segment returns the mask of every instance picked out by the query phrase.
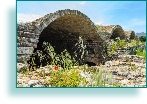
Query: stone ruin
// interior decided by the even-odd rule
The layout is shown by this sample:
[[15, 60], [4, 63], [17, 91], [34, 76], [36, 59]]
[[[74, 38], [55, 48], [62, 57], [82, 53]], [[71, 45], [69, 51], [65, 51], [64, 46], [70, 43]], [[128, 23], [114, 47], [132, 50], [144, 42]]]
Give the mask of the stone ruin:
[[126, 38], [129, 40], [136, 38], [135, 37], [135, 32], [130, 30], [131, 31], [125, 31]]
[[124, 39], [128, 37], [133, 40], [135, 34], [133, 31], [125, 32], [122, 28], [122, 27], [118, 25], [102, 26], [98, 26], [96, 27], [92, 21], [84, 14], [77, 10], [71, 10], [68, 9], [64, 10], [60, 10], [53, 13], [48, 14], [36, 20], [25, 24], [21, 23], [17, 25], [17, 58], [18, 63], [23, 62], [24, 62], [23, 56], [24, 57], [28, 60], [30, 59], [31, 54], [37, 50], [42, 50], [42, 47], [43, 41], [49, 42], [54, 48], [56, 53], [61, 53], [65, 48], [71, 55], [72, 56], [74, 51], [73, 48], [77, 41], [80, 35], [83, 38], [84, 42], [88, 48], [87, 47], [88, 54], [85, 58], [85, 63], [91, 63], [95, 65], [99, 65], [100, 63], [104, 63], [107, 59], [107, 51], [105, 45], [106, 41], [110, 39], [115, 39], [116, 37], [120, 37], [120, 39]]
[[111, 25], [107, 26], [97, 26], [97, 28], [98, 28], [100, 33], [108, 37], [105, 38], [107, 39], [105, 40], [114, 39], [118, 37], [121, 39], [125, 39], [126, 36], [124, 31], [121, 26], [117, 25]]

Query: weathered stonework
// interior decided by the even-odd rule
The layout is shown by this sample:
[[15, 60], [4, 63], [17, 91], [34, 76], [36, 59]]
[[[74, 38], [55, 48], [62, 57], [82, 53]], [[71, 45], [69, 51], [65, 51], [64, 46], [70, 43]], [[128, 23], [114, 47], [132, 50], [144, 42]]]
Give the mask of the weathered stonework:
[[84, 14], [77, 10], [71, 10], [67, 9], [65, 10], [61, 10], [54, 12], [56, 13], [52, 13], [45, 15], [45, 16], [28, 23], [22, 24], [24, 23], [18, 24], [17, 29], [17, 54], [18, 62], [23, 62], [26, 57], [26, 61], [27, 60], [29, 59], [31, 54], [37, 50], [42, 50], [42, 46], [44, 40], [50, 43], [54, 48], [56, 53], [60, 53], [61, 52], [65, 49], [67, 49], [70, 54], [72, 55], [74, 50], [73, 49], [73, 48], [79, 37], [81, 35], [85, 43], [89, 49], [89, 53], [85, 58], [85, 62], [91, 62], [98, 65], [99, 64], [105, 62], [107, 58], [107, 53], [105, 47], [105, 43], [107, 39], [113, 38], [120, 37], [120, 39], [125, 39], [125, 35], [124, 31], [121, 26], [117, 25], [103, 26], [97, 28], [91, 20]]
[[129, 40], [136, 38], [135, 37], [135, 32], [133, 31], [125, 31], [126, 38]]
[[[105, 40], [111, 39], [115, 39], [116, 37], [120, 37], [120, 39], [125, 39], [126, 37], [125, 33], [123, 29], [120, 25], [110, 25], [108, 26], [97, 26], [97, 27], [99, 31], [99, 32], [105, 36]], [[106, 35], [104, 35], [104, 34], [105, 34]]]
[[53, 46], [54, 46], [56, 52], [58, 53], [62, 52], [65, 47], [72, 55], [73, 50], [72, 49], [73, 45], [76, 43], [79, 36], [83, 36], [82, 37], [85, 43], [87, 40], [91, 40], [92, 42], [91, 44], [96, 42], [93, 41], [97, 41], [97, 45], [95, 46], [91, 46], [91, 47], [93, 51], [96, 46], [98, 48], [97, 51], [96, 50], [94, 54], [98, 57], [94, 57], [98, 59], [93, 62], [97, 64], [101, 62], [100, 59], [103, 60], [105, 60], [102, 58], [102, 54], [104, 55], [104, 53], [102, 53], [103, 48], [104, 35], [98, 33], [98, 30], [92, 21], [85, 15], [79, 11], [75, 10], [71, 10], [67, 9], [68, 10], [60, 10], [54, 13], [52, 13], [48, 14], [43, 17], [36, 20], [32, 22], [23, 24], [18, 24], [17, 33], [18, 31], [17, 37], [18, 35], [17, 41], [18, 39], [17, 46], [18, 62], [22, 62], [24, 61], [23, 57], [27, 57], [27, 61], [28, 60], [33, 51], [40, 50], [41, 48], [42, 42], [45, 41], [49, 42]]

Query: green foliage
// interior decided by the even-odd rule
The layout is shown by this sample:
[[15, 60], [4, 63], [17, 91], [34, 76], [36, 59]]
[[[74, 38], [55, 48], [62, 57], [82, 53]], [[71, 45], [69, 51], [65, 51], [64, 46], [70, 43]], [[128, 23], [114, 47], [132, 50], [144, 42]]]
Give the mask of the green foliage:
[[[61, 53], [58, 57], [60, 60], [59, 62], [59, 59], [57, 65], [61, 65], [63, 68], [64, 69], [69, 69], [73, 67], [73, 61], [70, 55], [66, 49], [62, 52]], [[57, 60], [57, 57], [54, 59]]]
[[24, 66], [23, 67], [19, 69], [19, 73], [20, 72], [25, 75], [28, 75], [29, 73], [27, 66], [27, 63], [25, 57], [23, 57], [24, 62]]
[[113, 87], [122, 87], [122, 85], [118, 83], [114, 82], [116, 83], [113, 83]]
[[143, 58], [146, 59], [146, 51], [145, 50], [141, 51], [139, 48], [136, 50], [136, 55], [141, 56], [145, 57]]
[[117, 42], [116, 45], [120, 48], [127, 46], [125, 45], [128, 43], [124, 41], [126, 40], [119, 40], [119, 39], [115, 41]]
[[113, 41], [111, 45], [109, 45], [107, 49], [108, 51], [108, 56], [110, 57], [115, 53], [113, 52], [117, 52], [116, 51], [119, 47], [117, 44], [117, 42]]
[[55, 59], [53, 58], [57, 55], [56, 54], [53, 47], [50, 43], [44, 41], [42, 47], [43, 47], [45, 52], [47, 52], [49, 56], [53, 59]]
[[131, 68], [134, 72], [135, 71], [137, 70], [136, 66], [131, 66]]
[[112, 84], [112, 73], [108, 72], [110, 71], [96, 70], [95, 74], [93, 76], [93, 81], [95, 82], [93, 86], [105, 87], [106, 85], [106, 84], [110, 83], [108, 84]]
[[[96, 68], [88, 67], [84, 65], [82, 66], [78, 66], [77, 68], [73, 68], [69, 70], [53, 70], [49, 73], [50, 79], [45, 81], [45, 86], [60, 87], [78, 87], [82, 86], [82, 87], [86, 86], [99, 87], [103, 87], [108, 86], [105, 84], [111, 84], [112, 86], [112, 73], [111, 73], [108, 71], [99, 70]], [[89, 74], [92, 78], [91, 80], [87, 80], [86, 77], [81, 76], [81, 72], [86, 73], [84, 72], [89, 73]], [[44, 75], [43, 73], [42, 75]]]
[[112, 41], [112, 44], [108, 45], [108, 49], [107, 47], [108, 51], [108, 56], [111, 57], [114, 53], [115, 51], [116, 53], [117, 49], [125, 47], [127, 44], [128, 43], [124, 41], [126, 40], [122, 40], [118, 39], [116, 41]]
[[82, 37], [79, 36], [78, 42], [76, 43], [74, 48], [75, 48], [74, 54], [73, 56], [75, 57], [71, 57], [71, 56], [67, 50], [66, 49], [62, 52], [59, 54], [56, 53], [53, 46], [49, 43], [47, 42], [43, 42], [42, 48], [44, 49], [42, 50], [38, 50], [33, 53], [31, 59], [30, 58], [31, 65], [30, 69], [33, 69], [34, 71], [35, 67], [41, 66], [45, 66], [43, 65], [45, 62], [45, 65], [55, 65], [60, 66], [64, 69], [69, 69], [73, 67], [74, 66], [78, 66], [80, 64], [85, 64], [83, 63], [84, 61], [84, 57], [87, 53], [86, 48], [86, 44], [85, 46], [82, 38]]
[[62, 71], [64, 70], [60, 71], [61, 70], [53, 71], [51, 72], [50, 77], [52, 79], [48, 80], [48, 84], [49, 82], [51, 86], [58, 87], [78, 87], [81, 81], [84, 82], [85, 82], [85, 79], [80, 76], [79, 72], [80, 71], [76, 69], [72, 69], [70, 70], [66, 70]]
[[73, 64], [73, 62], [70, 55], [66, 49], [62, 52], [61, 53], [61, 54], [56, 55], [52, 57], [52, 61], [53, 60], [51, 64], [54, 65], [60, 66], [64, 69], [68, 69], [72, 68]]
[[136, 46], [140, 44], [139, 40], [131, 40], [130, 46]]
[[139, 39], [141, 42], [145, 42], [146, 40], [146, 36], [140, 36]]
[[[114, 53], [115, 52], [120, 48], [127, 47], [131, 47], [140, 45], [144, 45], [145, 43], [146, 42], [142, 42], [138, 40], [131, 40], [130, 44], [129, 42], [125, 42], [125, 40], [121, 40], [117, 39], [116, 41], [112, 41], [112, 43], [110, 44], [108, 44], [107, 53], [108, 51], [108, 56], [111, 57]], [[138, 53], [140, 54], [139, 50]], [[140, 55], [143, 56], [145, 55]]]
[[[38, 58], [39, 56], [39, 62], [41, 63], [41, 67], [43, 62], [44, 61], [48, 64], [46, 65], [52, 64], [50, 65], [55, 65], [63, 67], [64, 69], [68, 69], [72, 67], [73, 65], [73, 61], [70, 55], [66, 49], [62, 52], [60, 53], [62, 54], [56, 54], [56, 52], [54, 50], [53, 46], [51, 46], [51, 44], [47, 42], [43, 42], [43, 45], [42, 46], [44, 50], [42, 51], [43, 50], [38, 50], [34, 53], [34, 57], [31, 58], [32, 60], [31, 59], [32, 63], [32, 70], [36, 65], [35, 60], [35, 56], [36, 54]], [[48, 59], [51, 58], [51, 62], [48, 61], [47, 59]], [[44, 52], [47, 54], [42, 53]]]
[[21, 71], [19, 72], [25, 75], [28, 75], [29, 73], [29, 72], [25, 66], [20, 69]]
[[88, 51], [86, 49], [86, 45], [84, 45], [84, 42], [81, 36], [79, 36], [78, 42], [75, 44], [74, 49], [75, 47], [74, 56], [74, 60], [78, 60], [78, 63], [81, 65], [85, 63], [83, 63], [84, 61], [84, 56], [88, 54]]
[[41, 71], [37, 73], [39, 74], [38, 75], [41, 77], [45, 78], [46, 74], [45, 71]]

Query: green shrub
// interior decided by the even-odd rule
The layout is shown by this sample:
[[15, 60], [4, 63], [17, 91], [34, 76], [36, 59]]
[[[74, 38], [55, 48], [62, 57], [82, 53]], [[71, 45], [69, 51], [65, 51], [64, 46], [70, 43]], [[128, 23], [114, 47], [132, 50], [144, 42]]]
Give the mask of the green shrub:
[[146, 40], [146, 36], [140, 36], [139, 39], [141, 42], [145, 42]]
[[118, 83], [114, 82], [116, 83], [113, 83], [113, 87], [122, 87], [122, 85]]
[[117, 42], [113, 42], [111, 46], [110, 44], [107, 49], [108, 55], [110, 58], [118, 48], [117, 44], [115, 43]]
[[73, 67], [73, 61], [70, 55], [66, 49], [62, 52], [60, 52], [62, 53], [58, 56], [60, 60], [57, 60], [57, 57], [55, 57], [55, 61], [59, 62], [56, 64], [63, 67], [63, 69], [69, 69]]
[[112, 73], [108, 71], [98, 70], [96, 70], [95, 74], [93, 76], [93, 81], [95, 82], [93, 86], [105, 87], [107, 83], [108, 84], [112, 84]]
[[135, 66], [131, 66], [131, 69], [134, 71], [138, 70], [137, 69], [137, 67]]
[[88, 52], [86, 49], [87, 48], [85, 44], [84, 46], [84, 42], [81, 36], [79, 36], [78, 42], [75, 44], [74, 49], [75, 49], [74, 53], [73, 57], [74, 55], [73, 60], [77, 60], [78, 62], [78, 64], [83, 65], [84, 63], [84, 58], [86, 54], [87, 56]]
[[51, 72], [50, 77], [52, 79], [48, 80], [51, 86], [56, 87], [78, 87], [80, 83], [81, 82], [85, 82], [85, 78], [82, 78], [79, 73], [79, 70], [75, 69], [70, 69], [72, 70], [66, 70], [62, 71], [64, 70], [60, 71], [62, 70], [53, 71]]
[[136, 50], [136, 55], [141, 56], [145, 57], [143, 58], [146, 59], [146, 51], [145, 50], [141, 51], [139, 48]]
[[124, 41], [126, 40], [117, 40], [116, 42], [118, 43], [116, 45], [120, 48], [125, 47], [127, 43], [127, 42]]
[[64, 51], [59, 54], [56, 53], [53, 46], [49, 43], [44, 41], [42, 46], [43, 50], [38, 50], [33, 53], [29, 61], [31, 71], [33, 68], [33, 70], [38, 67], [42, 66], [51, 65], [49, 64], [54, 65], [60, 66], [64, 69], [69, 69], [73, 67], [74, 66], [76, 66], [84, 64], [84, 57], [87, 53], [86, 49], [86, 45], [84, 45], [84, 42], [81, 36], [80, 35], [78, 41], [75, 45], [74, 47], [75, 49], [74, 54], [73, 56], [75, 57], [71, 57], [70, 53], [65, 49]]
[[139, 40], [131, 40], [130, 46], [131, 45], [132, 46], [136, 46], [140, 44]]

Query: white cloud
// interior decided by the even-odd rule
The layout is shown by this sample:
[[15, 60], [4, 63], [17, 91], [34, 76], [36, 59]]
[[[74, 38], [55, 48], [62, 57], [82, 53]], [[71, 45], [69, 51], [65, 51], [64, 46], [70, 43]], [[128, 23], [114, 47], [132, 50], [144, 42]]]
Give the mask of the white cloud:
[[146, 21], [141, 19], [133, 19], [127, 22], [125, 22], [124, 27], [125, 28], [138, 27], [142, 26], [146, 26]]
[[95, 19], [97, 20], [93, 21], [95, 25], [104, 25], [102, 26], [108, 25], [107, 19], [102, 16], [103, 17], [99, 17]]
[[83, 1], [78, 3], [81, 5], [83, 5], [87, 2]]
[[142, 26], [146, 25], [146, 21], [139, 19], [134, 19], [129, 22], [130, 26]]
[[125, 24], [120, 25], [122, 26], [124, 30], [132, 30], [138, 32], [146, 32], [146, 20], [142, 19], [140, 19], [134, 18], [134, 19], [124, 22]]
[[21, 22], [26, 23], [27, 22], [31, 22], [43, 16], [39, 15], [33, 14], [30, 14], [18, 13], [17, 16], [17, 22]]
[[102, 21], [99, 21], [95, 22], [95, 25], [102, 25], [104, 23]]

